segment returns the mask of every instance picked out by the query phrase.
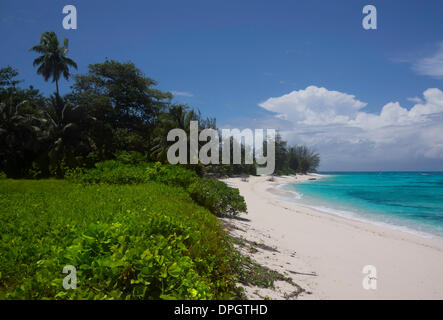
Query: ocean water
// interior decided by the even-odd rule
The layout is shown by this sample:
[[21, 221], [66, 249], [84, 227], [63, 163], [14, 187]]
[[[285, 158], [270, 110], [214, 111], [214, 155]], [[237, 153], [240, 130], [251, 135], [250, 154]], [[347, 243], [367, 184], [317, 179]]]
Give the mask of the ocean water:
[[435, 237], [443, 239], [443, 172], [397, 172], [345, 173], [323, 172], [324, 177], [314, 181], [309, 181], [297, 184], [287, 184], [281, 188], [292, 193], [292, 200], [304, 205], [329, 213], [381, 224], [430, 237]]

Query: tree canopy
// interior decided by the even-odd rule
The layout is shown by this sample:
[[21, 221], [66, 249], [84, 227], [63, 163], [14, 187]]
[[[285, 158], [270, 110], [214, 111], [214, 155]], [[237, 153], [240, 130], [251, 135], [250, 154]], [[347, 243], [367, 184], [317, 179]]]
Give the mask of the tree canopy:
[[[38, 66], [37, 73], [43, 76], [45, 80], [52, 79], [56, 84], [56, 94], [46, 97], [31, 86], [25, 89], [21, 88], [18, 71], [9, 66], [0, 69], [0, 170], [12, 177], [34, 177], [55, 176], [62, 177], [70, 170], [77, 168], [93, 167], [97, 162], [114, 158], [120, 152], [136, 152], [148, 160], [166, 162], [166, 153], [172, 142], [167, 141], [167, 134], [171, 129], [178, 128], [185, 130], [189, 138], [190, 121], [199, 121], [199, 132], [206, 128], [217, 129], [215, 118], [204, 118], [199, 111], [185, 105], [172, 103], [173, 94], [157, 89], [157, 82], [147, 76], [131, 62], [122, 62], [111, 60], [89, 65], [88, 70], [85, 74], [78, 74], [73, 77], [72, 91], [61, 97], [58, 90], [58, 82], [61, 76], [69, 80], [71, 67], [77, 68], [76, 63], [67, 56], [69, 40], [65, 39], [61, 47], [55, 32], [44, 32], [41, 37], [39, 44], [30, 49], [41, 54], [34, 62], [34, 66]], [[278, 133], [275, 140], [276, 161], [275, 166], [277, 174], [315, 171], [319, 164], [319, 155], [305, 146], [289, 146]], [[255, 174], [256, 164], [246, 164], [243, 160], [242, 164], [218, 165], [192, 165], [188, 166], [200, 174], [211, 173], [216, 175]], [[244, 155], [247, 148], [242, 144], [241, 149]], [[231, 150], [235, 141], [231, 141]]]
[[55, 33], [56, 32], [44, 32], [40, 38], [40, 43], [32, 47], [30, 50], [42, 54], [34, 60], [33, 65], [38, 66], [37, 73], [43, 76], [45, 81], [48, 81], [52, 76], [52, 81], [56, 83], [56, 95], [59, 96], [59, 89], [58, 82], [61, 75], [68, 81], [70, 74], [69, 68], [71, 67], [77, 69], [77, 64], [71, 59], [66, 56], [68, 49], [68, 39], [65, 38], [62, 46], [60, 46], [59, 41]]

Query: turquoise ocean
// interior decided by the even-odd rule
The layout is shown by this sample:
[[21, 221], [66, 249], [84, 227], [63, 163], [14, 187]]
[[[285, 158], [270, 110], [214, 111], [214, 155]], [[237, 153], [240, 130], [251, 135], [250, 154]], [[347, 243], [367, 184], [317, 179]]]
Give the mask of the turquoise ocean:
[[324, 176], [316, 180], [300, 183], [283, 185], [282, 189], [291, 192], [291, 200], [303, 205], [328, 213], [381, 224], [430, 237], [435, 236], [443, 239], [443, 172], [319, 172]]

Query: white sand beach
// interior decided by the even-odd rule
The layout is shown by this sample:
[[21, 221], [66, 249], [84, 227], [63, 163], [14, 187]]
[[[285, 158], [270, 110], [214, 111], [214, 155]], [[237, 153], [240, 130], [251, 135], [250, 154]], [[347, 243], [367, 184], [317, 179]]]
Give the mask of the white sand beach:
[[[317, 175], [296, 175], [298, 176], [275, 177], [273, 181], [268, 181], [269, 177], [249, 177], [247, 182], [237, 178], [224, 179], [229, 185], [239, 188], [247, 203], [249, 213], [240, 215], [238, 219], [223, 219], [236, 226], [229, 231], [234, 236], [262, 244], [264, 249], [258, 248], [258, 253], [247, 252], [255, 260], [261, 264], [291, 277], [295, 283], [302, 287], [305, 291], [298, 295], [297, 299], [443, 299], [443, 241], [424, 237], [378, 225], [344, 218], [317, 211], [280, 198], [276, 187], [281, 184], [312, 178]], [[277, 281], [275, 289], [263, 289], [256, 287], [245, 287], [248, 298], [255, 299], [265, 298], [276, 299], [295, 298], [290, 294], [298, 289], [285, 281]], [[376, 266], [377, 276], [377, 290], [366, 290], [363, 286], [364, 273], [362, 268], [366, 265]], [[276, 249], [270, 251], [268, 247]]]

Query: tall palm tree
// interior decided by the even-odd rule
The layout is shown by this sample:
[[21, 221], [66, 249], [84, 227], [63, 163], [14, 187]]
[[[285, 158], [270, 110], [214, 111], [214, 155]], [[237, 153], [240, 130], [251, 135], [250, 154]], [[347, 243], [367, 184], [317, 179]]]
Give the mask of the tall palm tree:
[[157, 120], [157, 125], [155, 130], [156, 136], [153, 140], [154, 145], [151, 150], [152, 154], [157, 158], [155, 159], [162, 161], [166, 161], [167, 150], [172, 143], [167, 141], [166, 138], [169, 131], [176, 128], [181, 129], [188, 133], [188, 140], [189, 138], [190, 122], [194, 120], [198, 120], [198, 116], [193, 109], [189, 110], [187, 106], [181, 105], [174, 105], [169, 109], [167, 113], [161, 113]]
[[38, 66], [37, 73], [43, 76], [46, 82], [52, 76], [52, 81], [56, 83], [56, 93], [59, 97], [59, 91], [58, 82], [62, 74], [67, 81], [70, 75], [69, 68], [70, 67], [77, 69], [77, 64], [71, 59], [66, 56], [68, 49], [68, 39], [64, 39], [63, 46], [59, 46], [59, 41], [55, 33], [56, 32], [44, 32], [40, 38], [40, 43], [32, 47], [29, 51], [34, 51], [42, 55], [35, 59], [33, 63], [34, 66]]

